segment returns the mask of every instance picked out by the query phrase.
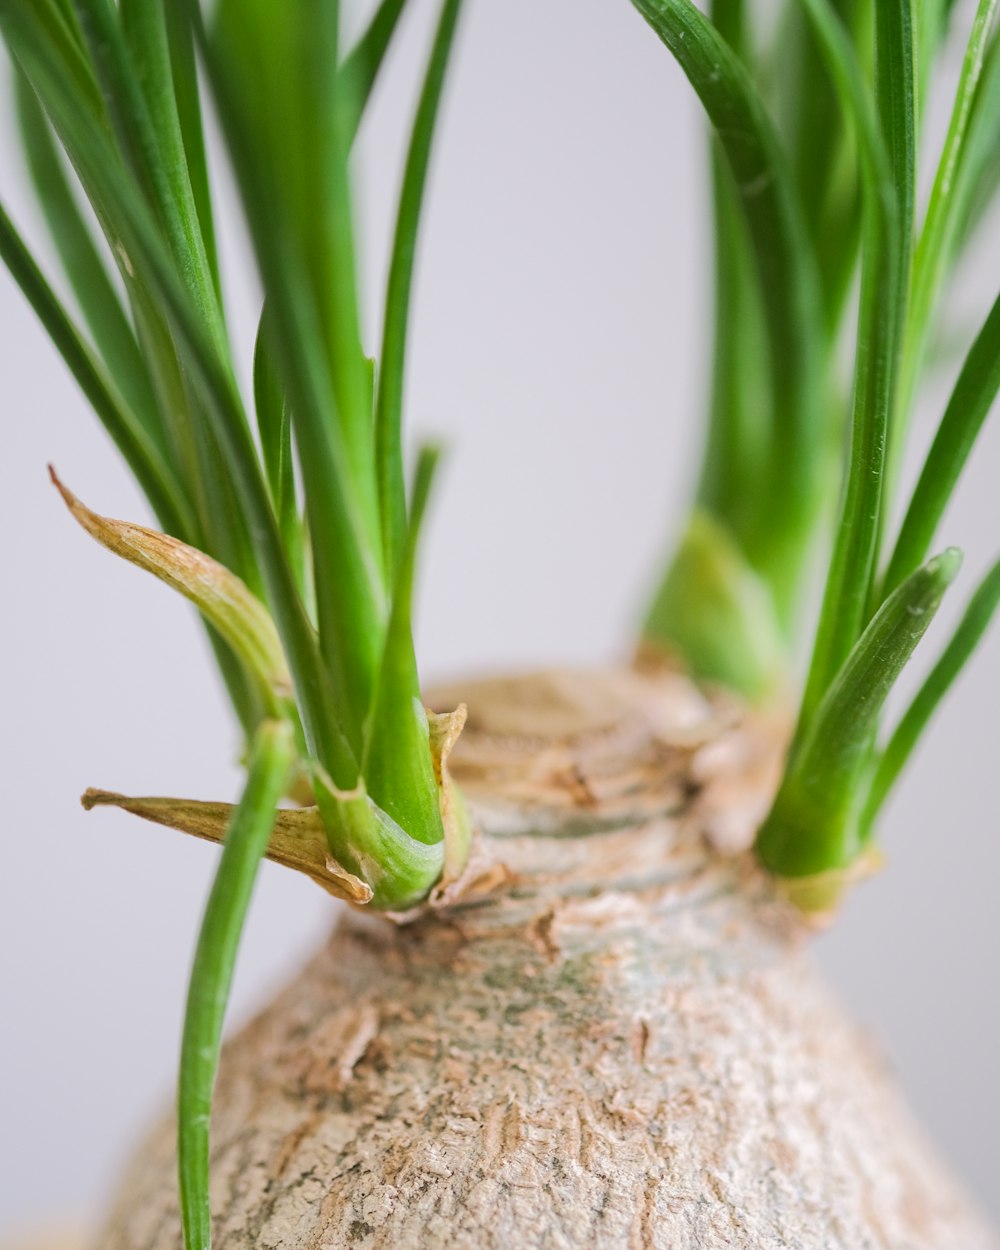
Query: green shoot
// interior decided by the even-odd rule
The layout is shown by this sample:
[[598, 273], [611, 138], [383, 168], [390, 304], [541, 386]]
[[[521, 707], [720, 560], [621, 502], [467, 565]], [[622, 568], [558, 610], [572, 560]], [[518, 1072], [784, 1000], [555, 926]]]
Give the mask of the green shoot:
[[810, 723], [807, 735], [797, 744], [771, 812], [758, 837], [758, 852], [763, 863], [780, 876], [795, 878], [819, 875], [833, 869], [847, 869], [857, 857], [863, 842], [859, 807], [865, 792], [862, 782], [870, 760], [870, 745], [888, 694], [926, 631], [961, 564], [961, 553], [951, 548], [911, 575], [883, 604], [850, 652]]

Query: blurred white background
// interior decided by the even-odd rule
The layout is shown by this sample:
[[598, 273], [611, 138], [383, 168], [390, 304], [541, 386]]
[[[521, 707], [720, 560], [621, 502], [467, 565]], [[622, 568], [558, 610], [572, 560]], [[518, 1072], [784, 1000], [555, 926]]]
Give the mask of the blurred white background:
[[[685, 80], [625, 0], [471, 0], [458, 49], [423, 234], [409, 388], [410, 431], [443, 435], [451, 448], [425, 550], [419, 633], [427, 676], [552, 663], [596, 662], [624, 654], [654, 572], [690, 495], [705, 389], [711, 288], [701, 116]], [[149, 516], [129, 478], [6, 274], [0, 278], [2, 580], [4, 870], [0, 874], [3, 1048], [0, 1069], [0, 1231], [69, 1214], [96, 1214], [143, 1123], [170, 1097], [189, 955], [215, 854], [203, 845], [113, 812], [82, 813], [76, 798], [89, 783], [127, 791], [228, 799], [237, 788], [236, 738], [193, 613], [171, 592], [99, 549], [74, 526], [46, 480], [47, 459], [93, 508], [136, 520]], [[857, 892], [818, 954], [843, 995], [881, 1041], [938, 1144], [992, 1212], [1000, 1216], [996, 1127], [1000, 1119], [998, 962], [1000, 825], [997, 767], [1000, 631], [995, 632], [939, 717], [883, 827], [889, 870]], [[371, 326], [376, 324], [403, 134], [434, 5], [416, 0], [364, 133], [362, 231]], [[266, 865], [241, 956], [233, 1017], [242, 1019], [320, 938], [331, 922], [331, 903], [312, 885]], [[965, 548], [968, 563], [949, 615], [1000, 547], [1000, 430], [993, 423], [947, 519], [945, 538]], [[247, 361], [258, 301], [240, 229], [227, 216], [230, 316]], [[3, 198], [32, 237], [40, 237], [4, 106], [0, 171]], [[952, 329], [965, 334], [983, 316], [1000, 278], [996, 247], [955, 302]], [[940, 386], [916, 432], [922, 448], [944, 392]]]

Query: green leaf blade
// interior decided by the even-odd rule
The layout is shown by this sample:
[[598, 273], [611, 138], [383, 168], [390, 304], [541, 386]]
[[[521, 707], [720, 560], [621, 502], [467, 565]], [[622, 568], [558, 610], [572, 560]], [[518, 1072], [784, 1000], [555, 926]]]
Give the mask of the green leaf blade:
[[350, 142], [355, 137], [399, 22], [408, 0], [382, 0], [367, 27], [343, 62], [339, 71], [348, 87], [348, 111], [345, 118], [345, 130]]
[[955, 192], [955, 212], [957, 220], [955, 235], [955, 249], [964, 248], [983, 221], [1000, 185], [1000, 130], [994, 122], [1000, 110], [1000, 35], [994, 35], [984, 58], [983, 70], [974, 100], [964, 160], [960, 163], [957, 173], [958, 185]]
[[837, 75], [843, 78], [845, 101], [853, 101], [859, 139], [867, 166], [865, 236], [857, 337], [852, 428], [845, 487], [797, 735], [807, 734], [810, 720], [866, 624], [882, 533], [888, 447], [897, 391], [899, 351], [904, 327], [914, 192], [914, 115], [913, 34], [906, 0], [891, 0], [877, 8], [876, 25], [877, 66], [876, 89], [883, 149], [873, 129], [859, 82], [840, 40], [818, 5], [809, 6]]
[[751, 247], [735, 186], [715, 143], [712, 154], [712, 193], [715, 230], [714, 341], [708, 430], [697, 497], [698, 506], [715, 517], [743, 544], [759, 525], [761, 514], [768, 504], [766, 487], [769, 433], [763, 415], [771, 407], [771, 379], [767, 363], [767, 338]]
[[204, 133], [194, 38], [182, 4], [168, 3], [165, 9], [177, 118], [191, 190], [207, 260], [220, 309], [222, 305], [221, 278]]
[[885, 577], [885, 593], [892, 591], [925, 556], [971, 452], [1000, 390], [1000, 298], [999, 294], [963, 364], [914, 490]]
[[[912, 286], [912, 307], [904, 349], [901, 401], [905, 412], [914, 392], [922, 365], [935, 306], [952, 260], [955, 235], [961, 224], [965, 195], [962, 167], [967, 160], [975, 101], [983, 71], [988, 42], [998, 8], [998, 0], [979, 0], [965, 53], [948, 129], [941, 152], [915, 256]], [[990, 124], [996, 130], [996, 114]]]
[[207, 327], [222, 349], [227, 340], [193, 196], [177, 111], [166, 17], [162, 0], [127, 0], [118, 8], [108, 0], [73, 0], [123, 158], [154, 207], [176, 261]]
[[395, 570], [406, 529], [406, 507], [403, 475], [401, 428], [405, 364], [416, 246], [433, 140], [449, 59], [463, 0], [444, 0], [412, 131], [398, 209], [387, 290], [375, 414], [375, 450], [386, 570], [391, 574]]
[[300, 584], [304, 579], [304, 543], [298, 508], [293, 457], [291, 423], [289, 410], [275, 365], [269, 338], [266, 306], [260, 317], [253, 358], [253, 380], [254, 404], [265, 472], [283, 543]]
[[225, 837], [224, 847], [203, 918], [190, 979], [183, 1034], [178, 1091], [178, 1171], [185, 1250], [211, 1250], [211, 1217], [209, 1201], [209, 1144], [211, 1109], [224, 1019], [240, 939], [259, 865], [265, 854], [278, 807], [294, 756], [294, 735], [288, 724], [268, 720], [259, 727], [251, 752], [245, 789]]
[[935, 712], [985, 635], [1000, 606], [1000, 560], [989, 571], [973, 595], [959, 624], [937, 663], [902, 717], [879, 760], [866, 802], [863, 826], [866, 836], [905, 767]]

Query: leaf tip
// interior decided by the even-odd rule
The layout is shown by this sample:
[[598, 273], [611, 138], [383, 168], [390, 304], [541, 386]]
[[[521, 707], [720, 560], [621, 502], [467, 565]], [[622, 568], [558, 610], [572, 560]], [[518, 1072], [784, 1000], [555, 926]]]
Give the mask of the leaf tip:
[[941, 578], [949, 583], [955, 578], [961, 568], [964, 558], [964, 552], [959, 548], [953, 546], [947, 548], [931, 561], [930, 565]]
[[95, 807], [105, 805], [114, 805], [115, 801], [121, 797], [99, 789], [90, 787], [81, 795], [80, 802], [82, 807], [89, 812]]
[[50, 479], [58, 491], [71, 514], [85, 530], [93, 536], [98, 537], [98, 541], [102, 541], [96, 532], [94, 523], [98, 519], [66, 485], [59, 476], [53, 464], [49, 462], [47, 466]]
[[60, 479], [53, 463], [49, 462], [47, 465], [47, 469], [51, 483], [56, 487], [68, 507], [72, 509], [77, 502], [76, 498]]

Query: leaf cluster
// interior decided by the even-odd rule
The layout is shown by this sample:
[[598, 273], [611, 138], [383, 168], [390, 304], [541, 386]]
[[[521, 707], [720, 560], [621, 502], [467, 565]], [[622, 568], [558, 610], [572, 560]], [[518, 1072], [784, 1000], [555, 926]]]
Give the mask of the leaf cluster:
[[[444, 829], [413, 651], [410, 611], [417, 534], [437, 453], [422, 455], [412, 501], [404, 486], [401, 423], [411, 280], [432, 137], [461, 0], [444, 2], [416, 113], [400, 198], [381, 345], [373, 360], [361, 340], [349, 161], [356, 132], [405, 5], [384, 0], [354, 48], [340, 50], [338, 6], [316, 0], [281, 7], [266, 0], [221, 0], [207, 20], [198, 4], [143, 0], [2, 0], [0, 26], [16, 65], [18, 109], [27, 161], [77, 310], [61, 299], [5, 213], [0, 218], [0, 251], [148, 496], [165, 535], [217, 561], [274, 622], [294, 693], [285, 710], [296, 727], [299, 760], [327, 822], [332, 854], [354, 873], [392, 828], [403, 860], [409, 842], [443, 849]], [[251, 235], [264, 294], [253, 364], [253, 396], [242, 396], [223, 308], [198, 59], [207, 74]], [[208, 615], [211, 637], [247, 735], [273, 709], [239, 642]], [[376, 894], [397, 906], [426, 891], [436, 877], [415, 845], [420, 871], [383, 879]]]
[[[50, 278], [0, 206], [0, 253], [148, 498], [159, 531], [96, 515], [54, 478], [76, 520], [106, 547], [163, 580], [199, 607], [249, 746], [244, 798], [211, 826], [224, 848], [199, 939], [188, 1004], [179, 1092], [181, 1198], [187, 1246], [210, 1245], [207, 1187], [209, 1111], [229, 981], [257, 867], [267, 853], [302, 870], [332, 891], [375, 907], [405, 908], [423, 899], [444, 872], [461, 870], [466, 842], [461, 806], [450, 793], [444, 758], [463, 716], [428, 719], [420, 697], [411, 618], [418, 542], [439, 452], [422, 450], [409, 492], [404, 479], [402, 424], [412, 277], [433, 138], [462, 0], [441, 0], [403, 171], [380, 341], [373, 352], [362, 340], [350, 154], [406, 2], [382, 0], [354, 47], [342, 49], [337, 0], [218, 0], [207, 13], [198, 0], [0, 0], [0, 29], [14, 63], [17, 110], [27, 165], [61, 270]], [[263, 294], [252, 367], [252, 395], [243, 395], [226, 318], [212, 190], [216, 157], [229, 162], [248, 227]], [[204, 836], [205, 820], [183, 800], [159, 800], [155, 811], [175, 826]], [[203, 113], [209, 98], [222, 127], [222, 153], [210, 155]], [[277, 811], [290, 792], [309, 806], [295, 817]]]
[[[717, 272], [715, 365], [706, 453], [693, 519], [647, 616], [646, 639], [679, 649], [700, 676], [734, 686], [754, 700], [773, 696], [801, 631], [803, 593], [830, 519], [832, 530], [823, 598], [796, 730], [780, 792], [757, 841], [760, 858], [779, 877], [833, 879], [864, 855], [877, 815], [930, 716], [983, 633], [997, 604], [996, 568], [987, 575], [945, 652], [894, 731], [882, 737], [885, 701], [958, 571], [960, 555], [951, 550], [929, 558], [943, 514], [1000, 387], [1000, 304], [994, 304], [967, 355], [895, 534], [900, 455], [949, 278], [995, 191], [1000, 91], [996, 0], [978, 0], [941, 152], [927, 152], [934, 175], [927, 205], [917, 212], [917, 164], [924, 159], [924, 106], [956, 16], [939, 0], [792, 0], [769, 37], [745, 0], [716, 0], [707, 16], [687, 0], [632, 0], [689, 77], [712, 123]], [[853, 324], [854, 374], [846, 388], [840, 365], [842, 339]]]

